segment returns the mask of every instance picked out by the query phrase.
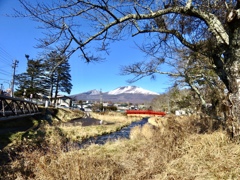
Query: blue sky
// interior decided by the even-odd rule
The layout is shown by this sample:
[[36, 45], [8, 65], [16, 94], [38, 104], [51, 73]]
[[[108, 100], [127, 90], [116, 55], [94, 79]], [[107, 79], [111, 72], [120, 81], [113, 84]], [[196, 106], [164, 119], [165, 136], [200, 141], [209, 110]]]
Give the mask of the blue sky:
[[[126, 81], [134, 76], [120, 76], [120, 66], [131, 64], [131, 63], [144, 60], [145, 56], [137, 48], [134, 43], [133, 38], [115, 43], [110, 46], [110, 54], [105, 56], [106, 60], [102, 62], [86, 64], [79, 56], [79, 53], [74, 54], [70, 59], [72, 82], [73, 86], [71, 94], [75, 94], [95, 89], [100, 90], [100, 89], [104, 92], [112, 90], [121, 86], [132, 85], [138, 86], [151, 91], [159, 93], [165, 92], [170, 85], [170, 83], [165, 75], [157, 75], [156, 80], [152, 80], [148, 77], [144, 78], [133, 84], [128, 84]], [[3, 84], [4, 89], [8, 88], [10, 82], [12, 78], [13, 69], [12, 68], [12, 64], [15, 59], [19, 61], [18, 67], [16, 69], [16, 74], [22, 73], [26, 71], [26, 66], [27, 62], [25, 56], [27, 53], [31, 58], [35, 59], [42, 50], [35, 48], [36, 44], [38, 43], [36, 39], [43, 37], [43, 30], [37, 28], [39, 24], [27, 18], [14, 18], [5, 16], [5, 14], [13, 14], [13, 8], [21, 10], [18, 0], [0, 0], [0, 74], [0, 84]], [[135, 40], [139, 41], [140, 39]]]

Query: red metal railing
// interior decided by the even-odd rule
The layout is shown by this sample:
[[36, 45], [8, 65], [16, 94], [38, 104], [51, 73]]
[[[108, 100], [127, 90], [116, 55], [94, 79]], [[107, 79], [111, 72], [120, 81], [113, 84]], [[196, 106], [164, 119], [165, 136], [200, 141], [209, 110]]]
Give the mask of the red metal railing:
[[167, 113], [158, 111], [146, 110], [126, 110], [127, 115], [139, 115], [137, 114], [141, 115], [145, 115], [160, 116], [165, 116], [166, 114]]

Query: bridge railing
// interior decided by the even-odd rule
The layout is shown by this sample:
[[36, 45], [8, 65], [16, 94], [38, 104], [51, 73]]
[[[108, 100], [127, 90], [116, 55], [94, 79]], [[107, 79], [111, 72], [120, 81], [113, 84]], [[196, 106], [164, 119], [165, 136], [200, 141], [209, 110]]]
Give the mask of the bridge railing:
[[5, 118], [21, 116], [26, 115], [30, 115], [39, 114], [40, 112], [37, 104], [23, 99], [18, 98], [14, 98], [7, 96], [0, 95], [0, 120], [2, 120]]

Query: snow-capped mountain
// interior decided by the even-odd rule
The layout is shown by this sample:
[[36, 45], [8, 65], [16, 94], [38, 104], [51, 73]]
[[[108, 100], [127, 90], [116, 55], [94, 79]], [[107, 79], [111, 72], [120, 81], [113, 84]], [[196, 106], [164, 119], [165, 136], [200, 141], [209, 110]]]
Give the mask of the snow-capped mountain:
[[90, 95], [99, 95], [101, 92], [99, 90], [93, 89], [95, 90], [92, 90], [85, 92], [85, 94]]
[[117, 95], [125, 93], [136, 94], [145, 94], [154, 95], [158, 95], [160, 94], [144, 89], [140, 87], [134, 86], [122, 86], [124, 87], [120, 87], [108, 92], [109, 95]]
[[108, 92], [103, 92], [96, 90], [92, 90], [85, 92], [73, 95], [71, 95], [71, 97], [78, 101], [79, 100], [99, 101], [100, 99], [103, 101], [119, 102], [123, 102], [140, 103], [149, 102], [159, 94], [136, 86], [122, 86], [124, 87], [120, 87]]

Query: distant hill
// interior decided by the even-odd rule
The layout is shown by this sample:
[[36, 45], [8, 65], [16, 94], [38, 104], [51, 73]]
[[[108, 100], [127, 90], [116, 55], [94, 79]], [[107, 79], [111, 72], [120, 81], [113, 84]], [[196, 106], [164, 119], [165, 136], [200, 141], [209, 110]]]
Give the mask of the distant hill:
[[123, 102], [136, 103], [140, 103], [149, 102], [159, 94], [136, 86], [122, 86], [124, 87], [120, 87], [108, 92], [103, 92], [96, 90], [92, 90], [85, 92], [69, 96], [77, 100], [83, 100], [96, 101], [100, 101], [102, 98], [102, 101]]

